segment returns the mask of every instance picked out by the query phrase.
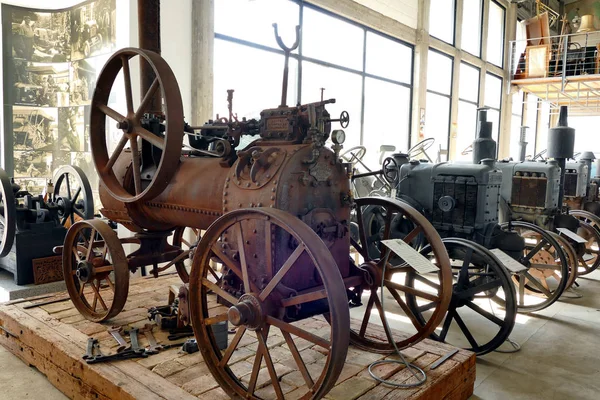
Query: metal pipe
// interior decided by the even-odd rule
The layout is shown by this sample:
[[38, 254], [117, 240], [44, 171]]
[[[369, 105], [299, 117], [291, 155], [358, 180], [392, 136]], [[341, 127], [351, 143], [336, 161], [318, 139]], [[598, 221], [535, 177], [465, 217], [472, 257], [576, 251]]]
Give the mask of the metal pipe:
[[[138, 0], [138, 24], [139, 48], [149, 50], [161, 54], [160, 25], [160, 0]], [[150, 65], [140, 57], [140, 86], [141, 98], [143, 98], [150, 88], [156, 77], [154, 71]], [[148, 109], [150, 113], [162, 113], [160, 92], [157, 92], [153, 98], [151, 105]]]

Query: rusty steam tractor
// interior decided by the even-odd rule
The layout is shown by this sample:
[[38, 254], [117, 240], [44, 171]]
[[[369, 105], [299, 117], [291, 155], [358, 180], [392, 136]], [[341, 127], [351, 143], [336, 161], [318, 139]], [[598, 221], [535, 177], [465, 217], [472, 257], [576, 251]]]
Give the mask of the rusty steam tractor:
[[[239, 120], [232, 112], [232, 91], [229, 95], [229, 116], [196, 128], [185, 125], [180, 92], [172, 70], [157, 52], [131, 48], [118, 50], [105, 65], [98, 79], [91, 107], [91, 142], [94, 162], [101, 181], [100, 194], [103, 215], [134, 232], [133, 237], [121, 238], [100, 218], [78, 222], [69, 229], [62, 249], [64, 274], [70, 296], [78, 310], [90, 321], [106, 321], [120, 313], [126, 301], [130, 273], [143, 266], [151, 266], [154, 275], [193, 256], [191, 273], [178, 267], [181, 277], [190, 283], [191, 320], [201, 352], [210, 370], [225, 392], [236, 398], [256, 398], [257, 381], [263, 358], [278, 398], [284, 398], [268, 344], [274, 335], [284, 339], [305, 381], [303, 398], [321, 399], [335, 383], [343, 367], [349, 342], [374, 352], [390, 353], [430, 336], [448, 310], [452, 289], [452, 274], [447, 252], [438, 234], [424, 216], [402, 201], [379, 198], [353, 199], [350, 188], [351, 167], [338, 156], [345, 138], [342, 130], [332, 130], [332, 124], [339, 121], [344, 128], [350, 120], [347, 112], [334, 120], [325, 109], [334, 99], [296, 106], [286, 106], [288, 59], [291, 49], [284, 46], [275, 29], [276, 37], [286, 56], [281, 105], [261, 112], [259, 119]], [[394, 264], [368, 250], [372, 245], [382, 248], [381, 241], [392, 237], [391, 226], [400, 223], [409, 228], [403, 239], [409, 244], [417, 237], [429, 244], [440, 282], [435, 293], [421, 291], [415, 284], [405, 284], [404, 277], [414, 266], [396, 256]], [[356, 241], [349, 233], [352, 212], [360, 217], [373, 204], [386, 210], [381, 234], [374, 239], [360, 222]], [[135, 109], [129, 67], [133, 59], [140, 59], [151, 77], [142, 86], [142, 101]], [[205, 231], [198, 243], [187, 249], [167, 243], [169, 235], [186, 227]], [[225, 352], [218, 349], [211, 326], [224, 321], [238, 328]], [[324, 353], [319, 372], [308, 371], [298, 350], [307, 343]], [[381, 321], [390, 307], [407, 316], [409, 332], [400, 333]], [[231, 367], [238, 353], [252, 351], [254, 369], [244, 380]], [[119, 74], [125, 81], [126, 109], [119, 112], [108, 102]], [[406, 305], [407, 294], [430, 304], [427, 320], [417, 319]], [[122, 136], [113, 149], [107, 143], [107, 127], [115, 122]], [[311, 330], [311, 318], [322, 315], [328, 320], [328, 330]], [[378, 290], [384, 285], [395, 301], [384, 310]], [[237, 149], [243, 134], [257, 139], [243, 149]], [[397, 183], [397, 172], [390, 167], [386, 178]], [[209, 307], [210, 299], [219, 298], [219, 307]], [[123, 245], [139, 247], [126, 255]], [[190, 146], [183, 148], [183, 138], [188, 134]]]

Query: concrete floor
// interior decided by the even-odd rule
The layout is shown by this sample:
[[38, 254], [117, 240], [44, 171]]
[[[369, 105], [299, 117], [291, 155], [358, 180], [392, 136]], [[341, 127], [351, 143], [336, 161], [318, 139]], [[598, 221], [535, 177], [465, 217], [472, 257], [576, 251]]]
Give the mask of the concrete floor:
[[[575, 289], [584, 296], [577, 299], [563, 299], [545, 310], [534, 314], [518, 316], [511, 338], [521, 344], [523, 350], [512, 354], [492, 353], [479, 358], [477, 364], [477, 377], [473, 399], [525, 399], [529, 400], [568, 399], [585, 399], [596, 400], [600, 398], [600, 348], [598, 340], [600, 333], [600, 270], [579, 279], [580, 288]], [[50, 400], [66, 398], [48, 382], [43, 375], [33, 368], [27, 366], [0, 346], [0, 399], [42, 398]]]

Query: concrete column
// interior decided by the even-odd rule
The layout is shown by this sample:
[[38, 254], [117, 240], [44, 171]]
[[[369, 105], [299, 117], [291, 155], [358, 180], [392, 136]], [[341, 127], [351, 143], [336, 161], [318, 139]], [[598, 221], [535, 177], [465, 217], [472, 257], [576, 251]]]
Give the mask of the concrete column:
[[191, 66], [191, 99], [192, 105], [191, 110], [190, 121], [191, 125], [196, 126], [202, 124], [212, 117], [213, 111], [213, 83], [214, 77], [213, 73], [214, 55], [214, 0], [192, 0], [192, 47], [191, 51], [192, 55]]
[[429, 43], [429, 28], [430, 0], [419, 0], [419, 7], [414, 56], [414, 70], [412, 113], [411, 139], [409, 147], [415, 144], [425, 138], [421, 134], [421, 111], [426, 109], [427, 77], [427, 66]]

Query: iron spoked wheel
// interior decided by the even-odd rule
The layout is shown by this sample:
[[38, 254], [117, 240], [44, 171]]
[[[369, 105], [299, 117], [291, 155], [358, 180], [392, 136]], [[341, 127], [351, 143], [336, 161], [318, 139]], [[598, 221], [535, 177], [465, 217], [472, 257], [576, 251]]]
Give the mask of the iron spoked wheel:
[[[566, 285], [565, 290], [571, 288], [577, 278], [578, 274], [578, 258], [577, 254], [575, 250], [569, 241], [564, 237], [553, 232], [547, 231], [560, 245], [567, 259], [569, 267], [569, 277]], [[557, 271], [555, 272], [558, 274], [561, 272]]]
[[[373, 352], [390, 353], [394, 351], [394, 342], [398, 348], [404, 348], [414, 344], [427, 337], [432, 333], [441, 321], [449, 306], [452, 292], [452, 274], [447, 252], [438, 234], [425, 217], [407, 204], [397, 200], [381, 198], [362, 198], [355, 201], [355, 207], [359, 240], [351, 239], [352, 247], [359, 255], [359, 262], [355, 267], [364, 277], [364, 283], [351, 289], [348, 296], [351, 300], [351, 321], [350, 340], [356, 346]], [[432, 244], [432, 249], [441, 278], [434, 292], [425, 292], [418, 285], [405, 284], [405, 276], [412, 268], [397, 256], [389, 258], [384, 277], [383, 272], [385, 257], [380, 257], [384, 250], [381, 240], [400, 239], [411, 245], [425, 241]], [[430, 301], [433, 305], [428, 321], [420, 321], [405, 303], [408, 294]], [[370, 232], [368, 217], [363, 212], [374, 207], [380, 208], [380, 215], [384, 216], [383, 222], [376, 234]], [[382, 307], [381, 288], [382, 280], [384, 280], [383, 296], [386, 301]], [[382, 316], [384, 315], [391, 329], [387, 329]], [[427, 278], [417, 275], [419, 282]], [[403, 231], [406, 226], [412, 227], [408, 230]]]
[[[349, 342], [349, 318], [348, 303], [342, 279], [333, 257], [323, 242], [306, 224], [286, 212], [268, 208], [239, 209], [226, 214], [213, 223], [204, 234], [195, 251], [190, 279], [191, 321], [204, 360], [223, 390], [233, 398], [262, 398], [268, 390], [281, 400], [286, 395], [279, 381], [285, 381], [287, 373], [298, 370], [303, 378], [304, 386], [298, 389], [299, 399], [317, 399], [323, 397], [333, 386], [343, 368]], [[212, 326], [225, 320], [237, 328], [226, 350], [219, 350]], [[328, 312], [330, 323], [314, 316]], [[251, 363], [252, 371], [244, 370], [244, 364]]]
[[77, 221], [92, 219], [94, 216], [94, 207], [93, 196], [90, 183], [84, 172], [80, 168], [75, 166], [66, 165], [59, 168], [54, 177], [55, 186], [54, 187], [53, 200], [59, 207], [58, 215], [62, 226], [68, 228]]
[[127, 259], [121, 244], [115, 232], [103, 221], [96, 219], [80, 221], [71, 226], [66, 235], [63, 250], [63, 273], [69, 295], [75, 306], [86, 319], [96, 322], [105, 321], [117, 315], [123, 308], [127, 299], [129, 284], [129, 273]]
[[[194, 246], [196, 246], [200, 235], [200, 230], [195, 228], [178, 227], [173, 231], [172, 244], [173, 246], [178, 247], [185, 251], [189, 250]], [[192, 261], [189, 257], [184, 260], [180, 261], [175, 264], [176, 270], [179, 276], [184, 283], [188, 284], [192, 265]]]
[[[174, 74], [164, 59], [154, 52], [132, 48], [126, 48], [116, 52], [107, 62], [99, 75], [91, 104], [90, 126], [92, 130], [90, 136], [93, 159], [100, 178], [106, 188], [114, 198], [127, 203], [151, 199], [160, 194], [171, 180], [179, 163], [184, 131], [183, 107], [180, 92]], [[151, 67], [156, 77], [148, 91], [143, 97], [138, 108], [134, 109], [130, 69], [130, 60], [137, 56]], [[121, 71], [125, 83], [126, 109], [122, 113], [108, 106], [109, 98], [114, 83]], [[131, 172], [134, 187], [125, 187], [112, 169], [119, 156], [126, 153], [131, 157]], [[160, 159], [156, 171], [141, 173], [141, 151], [142, 147], [157, 148], [158, 152], [151, 152]], [[163, 114], [165, 125], [164, 135], [151, 132], [143, 125], [142, 120], [147, 112]], [[123, 133], [114, 150], [110, 155], [107, 146], [107, 116], [111, 119]], [[162, 100], [162, 110], [149, 110], [155, 97], [160, 93]], [[129, 151], [123, 152], [128, 143]]]
[[0, 257], [4, 257], [9, 254], [12, 248], [16, 231], [16, 205], [12, 185], [10, 180], [4, 170], [0, 168], [0, 249]]
[[502, 229], [512, 229], [525, 239], [525, 247], [523, 251], [523, 255], [518, 261], [528, 268], [524, 271], [513, 275], [513, 281], [516, 286], [518, 312], [530, 312], [542, 310], [557, 301], [566, 288], [569, 277], [569, 265], [567, 257], [558, 242], [545, 230], [529, 223], [518, 221], [501, 224]]
[[[440, 331], [430, 335], [434, 340], [443, 341], [472, 351], [479, 355], [487, 354], [502, 345], [510, 335], [515, 323], [517, 308], [515, 289], [509, 273], [498, 259], [487, 249], [468, 240], [456, 238], [443, 239], [451, 260], [454, 280], [452, 299]], [[425, 323], [428, 311], [435, 305], [428, 301], [418, 302], [416, 298], [410, 294], [406, 297], [408, 305], [420, 322]], [[407, 274], [407, 286], [416, 286], [416, 273], [410, 270]], [[439, 279], [435, 274], [426, 278], [433, 286], [439, 284]], [[426, 256], [432, 256], [431, 247], [427, 246], [420, 252]], [[430, 291], [435, 292], [435, 286], [430, 287]]]
[[568, 213], [577, 218], [580, 222], [580, 227], [578, 230], [577, 234], [587, 240], [582, 248], [578, 257], [579, 264], [578, 269], [578, 275], [581, 276], [588, 274], [597, 269], [600, 265], [600, 217], [585, 210], [572, 210]]

